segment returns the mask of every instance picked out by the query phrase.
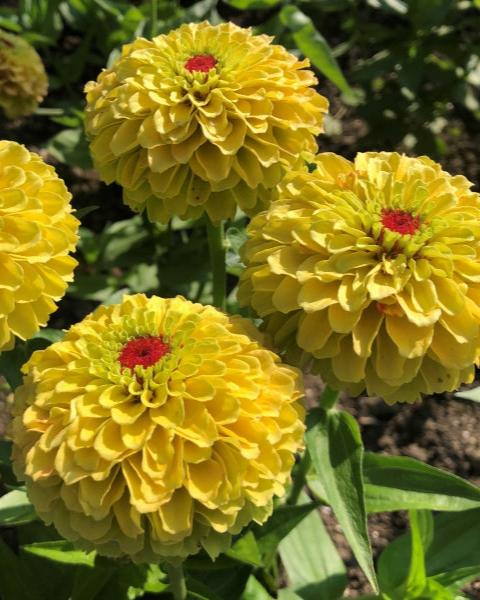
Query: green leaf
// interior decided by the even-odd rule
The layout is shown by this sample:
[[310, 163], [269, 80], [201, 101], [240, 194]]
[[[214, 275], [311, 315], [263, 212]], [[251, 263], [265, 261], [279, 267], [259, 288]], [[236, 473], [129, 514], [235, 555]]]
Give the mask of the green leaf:
[[12, 442], [7, 440], [0, 440], [0, 465], [5, 466], [10, 466], [11, 462]]
[[473, 580], [480, 578], [480, 566], [474, 566], [472, 567], [464, 567], [443, 573], [438, 574], [433, 577], [433, 579], [445, 587], [450, 589], [455, 592], [460, 592], [463, 587], [468, 583]]
[[229, 227], [226, 231], [225, 235], [226, 249], [226, 265], [228, 273], [239, 276], [243, 269], [245, 268], [240, 258], [239, 253], [240, 249], [246, 240], [247, 236], [245, 228]]
[[294, 39], [300, 51], [331, 81], [353, 102], [358, 96], [349, 85], [344, 76], [325, 39], [315, 27], [311, 19], [301, 11], [291, 4], [283, 7], [280, 13], [280, 19], [287, 28], [291, 30]]
[[75, 210], [74, 215], [79, 220], [90, 213], [100, 208], [99, 205], [92, 205], [77, 209]]
[[[394, 600], [429, 598], [427, 594], [431, 590], [441, 587], [437, 582], [427, 582], [427, 578], [425, 562], [425, 552], [432, 540], [433, 530], [433, 519], [430, 511], [409, 511], [410, 523], [410, 544], [408, 560], [400, 561], [393, 555], [389, 555], [388, 560], [383, 562], [382, 567], [379, 571], [379, 581], [382, 591]], [[443, 593], [439, 598], [445, 598]]]
[[[410, 511], [409, 516], [411, 531], [411, 550], [409, 570], [405, 586], [406, 596], [414, 598], [419, 596], [426, 585], [426, 573], [424, 551], [424, 545], [426, 545], [427, 536], [430, 537], [430, 531], [426, 532], [426, 528], [423, 522], [424, 515], [416, 511]], [[432, 514], [427, 512], [430, 518]]]
[[[294, 592], [304, 600], [316, 600], [320, 598], [326, 598], [334, 600], [342, 595], [347, 582], [345, 567], [335, 548], [325, 528], [319, 513], [316, 511], [311, 513], [281, 541], [279, 548], [281, 559], [287, 573], [290, 584]], [[306, 495], [302, 493], [301, 500], [307, 499]]]
[[16, 33], [21, 33], [22, 29], [20, 25], [12, 19], [13, 16], [9, 18], [0, 17], [0, 26], [1, 28], [9, 30]]
[[406, 509], [425, 509], [447, 511], [466, 510], [480, 506], [480, 488], [457, 476], [408, 457], [388, 456], [371, 453], [365, 453], [363, 468], [366, 504], [368, 513], [391, 511]]
[[151, 264], [139, 263], [131, 268], [128, 274], [124, 279], [125, 283], [132, 292], [137, 293], [153, 291], [159, 288], [158, 268], [156, 264]]
[[[236, 587], [236, 579], [237, 573], [233, 573], [229, 570], [224, 576], [231, 588], [225, 591], [225, 587], [222, 584], [222, 578], [217, 575], [214, 580], [209, 579], [218, 586], [219, 585], [220, 589], [211, 589], [209, 585], [196, 576], [195, 577], [187, 576], [186, 581], [188, 592], [188, 598], [192, 600], [224, 600], [237, 594], [242, 589]], [[245, 579], [245, 585], [248, 578]]]
[[26, 353], [24, 344], [20, 342], [16, 342], [16, 346], [12, 350], [0, 352], [0, 374], [4, 377], [13, 391], [19, 385], [21, 384], [22, 380], [21, 368], [26, 361]]
[[283, 0], [226, 0], [226, 3], [235, 8], [242, 10], [250, 10], [265, 9], [269, 9], [279, 4]]
[[[101, 598], [105, 600], [102, 589], [114, 575], [118, 569], [118, 566], [107, 568], [98, 567], [85, 571], [84, 569], [76, 571], [72, 589], [71, 600], [92, 600]], [[101, 596], [99, 592], [102, 592]]]
[[[422, 590], [420, 594], [414, 596], [410, 595], [406, 596], [405, 600], [458, 600], [452, 593], [452, 592], [433, 579], [427, 579], [424, 589]], [[398, 600], [404, 600], [403, 597]]]
[[47, 341], [49, 344], [57, 342], [62, 340], [64, 336], [64, 331], [56, 329], [50, 328], [46, 328], [38, 331], [31, 339], [38, 339]]
[[302, 600], [301, 596], [300, 596], [292, 590], [289, 588], [285, 588], [278, 591], [278, 600]]
[[353, 417], [345, 412], [326, 412], [320, 408], [310, 412], [307, 419], [306, 443], [316, 471], [321, 476], [328, 500], [360, 566], [365, 573], [374, 591], [378, 591], [367, 527], [362, 466], [363, 466], [363, 446], [358, 425]]
[[18, 557], [0, 537], [0, 597], [4, 600], [30, 600], [35, 597], [30, 592], [23, 578], [20, 561]]
[[83, 129], [79, 128], [67, 129], [60, 132], [54, 136], [46, 143], [45, 148], [52, 156], [62, 163], [67, 164], [71, 167], [78, 167], [82, 169], [91, 169], [92, 165], [88, 145]]
[[239, 600], [273, 600], [272, 596], [270, 595], [255, 577], [251, 575], [248, 580], [244, 591]]
[[453, 0], [409, 0], [408, 7], [408, 15], [416, 27], [420, 29], [428, 29], [432, 27], [438, 26], [445, 22], [447, 14], [453, 5]]
[[[433, 519], [433, 536], [425, 554], [426, 573], [429, 577], [474, 567], [480, 571], [480, 508], [466, 511], [445, 513], [437, 516]], [[391, 588], [399, 584], [405, 577], [405, 571], [409, 561], [411, 533], [407, 533], [394, 540], [381, 554], [378, 563], [379, 580]], [[398, 565], [398, 571], [394, 576], [390, 570], [393, 564]]]
[[142, 217], [137, 215], [132, 218], [118, 221], [106, 227], [101, 237], [102, 250], [103, 260], [111, 263], [116, 263], [121, 256], [131, 251], [133, 247], [148, 238], [148, 230], [144, 227]]
[[75, 549], [71, 543], [63, 540], [57, 540], [30, 544], [21, 547], [24, 551], [49, 560], [66, 564], [75, 565], [81, 565], [93, 567], [95, 562], [95, 552], [87, 553], [83, 551]]
[[458, 392], [455, 395], [455, 396], [463, 399], [467, 399], [475, 402], [479, 402], [480, 404], [480, 386], [477, 387], [470, 390], [469, 390]]
[[263, 566], [262, 558], [254, 535], [252, 531], [249, 531], [235, 542], [229, 550], [225, 554], [229, 557], [241, 562], [254, 566], [259, 567]]
[[[110, 570], [111, 575], [103, 586], [97, 588], [97, 593], [94, 600], [133, 600], [143, 597], [147, 591], [154, 594], [161, 593], [167, 591], [169, 587], [166, 581], [166, 574], [162, 572], [158, 565], [152, 564], [148, 565], [144, 564], [139, 565], [130, 563], [132, 564], [116, 564], [117, 568], [113, 572]], [[91, 575], [99, 569], [97, 563]]]
[[401, 0], [367, 0], [367, 3], [374, 8], [378, 8], [394, 14], [403, 15], [407, 13], [408, 7], [406, 3]]
[[284, 537], [293, 529], [314, 509], [318, 507], [317, 502], [296, 506], [281, 506], [275, 509], [272, 515], [263, 526], [254, 525], [253, 530], [254, 531], [258, 546], [263, 557], [264, 564], [268, 566], [272, 562], [279, 544]]
[[25, 491], [21, 490], [13, 490], [4, 495], [0, 499], [0, 525], [5, 526], [19, 525], [33, 521], [37, 518], [35, 511], [29, 500]]

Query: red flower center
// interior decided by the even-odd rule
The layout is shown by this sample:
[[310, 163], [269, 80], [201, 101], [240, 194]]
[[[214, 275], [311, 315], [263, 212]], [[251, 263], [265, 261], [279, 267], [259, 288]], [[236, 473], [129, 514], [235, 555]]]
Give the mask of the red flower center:
[[420, 223], [420, 219], [405, 211], [389, 209], [383, 211], [381, 220], [384, 227], [403, 235], [408, 234], [412, 235], [419, 229]]
[[123, 347], [119, 357], [119, 362], [123, 368], [133, 368], [138, 365], [145, 367], [151, 366], [164, 356], [170, 352], [170, 348], [169, 344], [165, 343], [162, 336], [146, 336], [133, 339], [127, 342]]
[[210, 55], [206, 54], [199, 54], [191, 57], [185, 62], [185, 68], [191, 72], [197, 71], [202, 72], [209, 72], [217, 63], [217, 59]]

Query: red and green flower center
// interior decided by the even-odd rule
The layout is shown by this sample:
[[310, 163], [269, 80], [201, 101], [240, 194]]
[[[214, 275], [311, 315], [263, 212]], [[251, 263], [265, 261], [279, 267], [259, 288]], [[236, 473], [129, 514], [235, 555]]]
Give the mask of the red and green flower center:
[[119, 361], [122, 367], [132, 369], [138, 365], [148, 367], [154, 364], [164, 356], [170, 352], [170, 347], [168, 343], [165, 343], [162, 336], [145, 336], [129, 340], [123, 347], [119, 357]]
[[384, 227], [399, 234], [403, 235], [407, 234], [412, 235], [420, 228], [420, 218], [413, 216], [410, 212], [394, 209], [385, 209], [382, 213], [381, 221]]
[[199, 54], [191, 57], [185, 62], [185, 68], [191, 72], [209, 72], [217, 63], [217, 59], [212, 56], [208, 54]]

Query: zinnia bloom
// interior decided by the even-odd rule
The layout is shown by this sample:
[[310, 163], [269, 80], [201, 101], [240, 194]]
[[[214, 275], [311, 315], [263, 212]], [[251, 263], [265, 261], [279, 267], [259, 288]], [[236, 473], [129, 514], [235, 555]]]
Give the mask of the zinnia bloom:
[[47, 93], [48, 81], [42, 61], [33, 47], [21, 37], [9, 34], [4, 31], [0, 30], [0, 106], [7, 117], [11, 119], [32, 114]]
[[306, 60], [300, 61], [280, 46], [271, 44], [272, 37], [256, 35], [229, 22], [214, 26], [204, 22], [199, 24], [186, 24], [166, 35], [157, 36], [151, 41], [140, 38], [123, 47], [122, 55], [109, 69], [103, 70], [96, 82], [87, 83], [86, 131], [91, 141], [91, 150], [96, 167], [105, 183], [118, 182], [124, 189], [124, 200], [135, 212], [146, 208], [149, 220], [166, 222], [173, 214], [185, 218], [196, 218], [206, 211], [213, 222], [234, 216], [237, 206], [250, 214], [268, 201], [268, 193], [279, 181], [283, 170], [301, 160], [301, 154], [316, 152], [315, 136], [321, 132], [328, 101], [311, 87], [318, 83]]
[[303, 433], [300, 374], [295, 368], [282, 365], [277, 355], [261, 346], [258, 330], [245, 319], [227, 316], [213, 307], [194, 304], [180, 297], [169, 299], [126, 296], [120, 305], [101, 307], [67, 332], [64, 340], [34, 354], [24, 368], [24, 384], [16, 390], [15, 404], [18, 411], [13, 427], [15, 469], [19, 478], [26, 480], [28, 494], [40, 517], [81, 548], [113, 556], [128, 555], [135, 561], [154, 561], [160, 558], [184, 557], [204, 547], [213, 557], [229, 546], [230, 538], [252, 520], [261, 523], [270, 515], [274, 495], [283, 495]]
[[281, 186], [279, 199], [252, 221], [243, 255], [248, 267], [244, 274], [239, 296], [244, 304], [249, 303], [264, 318], [278, 345], [301, 363], [313, 356], [315, 367], [327, 382], [338, 389], [346, 388], [354, 395], [366, 389], [369, 395], [382, 395], [387, 402], [414, 402], [421, 394], [455, 390], [462, 382], [472, 382], [480, 345], [480, 195], [470, 191], [471, 184], [462, 176], [452, 176], [427, 157], [411, 158], [394, 153], [359, 153], [353, 163], [330, 153], [318, 155], [313, 173], [292, 173]]
[[11, 141], [0, 141], [0, 351], [13, 347], [15, 335], [24, 340], [33, 336], [48, 320], [50, 314], [57, 309], [55, 302], [62, 298], [77, 262], [68, 254], [75, 249], [79, 222], [71, 213], [71, 196], [64, 183], [57, 175], [53, 167], [44, 163], [38, 155], [28, 151], [24, 146]]

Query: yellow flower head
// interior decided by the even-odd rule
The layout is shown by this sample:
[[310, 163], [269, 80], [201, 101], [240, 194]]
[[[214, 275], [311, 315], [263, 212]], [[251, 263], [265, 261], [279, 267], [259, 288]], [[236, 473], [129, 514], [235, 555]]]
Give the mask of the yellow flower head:
[[229, 546], [230, 538], [252, 520], [261, 523], [270, 515], [274, 495], [283, 495], [294, 460], [294, 454], [302, 444], [301, 376], [296, 369], [281, 364], [278, 356], [261, 346], [258, 330], [245, 319], [229, 317], [212, 307], [192, 303], [180, 297], [169, 299], [126, 296], [120, 305], [101, 307], [67, 332], [64, 340], [34, 354], [24, 368], [26, 376], [14, 399], [19, 411], [13, 426], [15, 472], [26, 481], [28, 493], [40, 517], [82, 548], [113, 556], [128, 555], [135, 561], [154, 561], [162, 557], [184, 557], [204, 547], [213, 557]]
[[47, 93], [48, 81], [42, 61], [33, 47], [25, 40], [18, 36], [12, 35], [0, 30], [0, 106], [7, 117], [11, 119], [32, 114]]
[[413, 402], [422, 394], [456, 389], [461, 382], [472, 381], [480, 344], [480, 195], [470, 191], [471, 184], [462, 176], [451, 176], [427, 157], [411, 158], [394, 153], [359, 153], [353, 163], [330, 153], [317, 156], [315, 172], [309, 173], [292, 173], [281, 185], [279, 200], [253, 220], [249, 228], [250, 239], [243, 250], [247, 266], [240, 289], [240, 299], [266, 318], [267, 327], [275, 336], [277, 344], [301, 362], [310, 356], [325, 380], [333, 386], [357, 394], [366, 388], [368, 394], [384, 396], [387, 402]]
[[316, 151], [315, 135], [321, 132], [328, 101], [311, 87], [317, 82], [307, 60], [299, 61], [280, 46], [271, 44], [272, 38], [265, 35], [256, 35], [231, 23], [214, 25], [205, 22], [198, 24], [186, 24], [166, 35], [157, 36], [151, 41], [141, 38], [123, 47], [122, 55], [110, 68], [103, 71], [96, 81], [87, 83], [86, 127], [95, 164], [103, 180], [109, 183], [115, 181], [124, 187], [124, 201], [135, 211], [146, 209], [150, 220], [166, 222], [173, 214], [185, 218], [196, 218], [206, 211], [214, 222], [234, 216], [237, 205], [249, 214], [268, 202], [268, 191], [276, 185], [286, 167], [298, 163], [302, 154]]
[[71, 213], [70, 194], [52, 166], [45, 164], [39, 156], [28, 151], [24, 146], [11, 141], [0, 141], [0, 351], [13, 347], [15, 335], [24, 340], [32, 337], [48, 320], [50, 314], [57, 309], [55, 302], [62, 298], [77, 262], [68, 254], [75, 249], [79, 222]]

